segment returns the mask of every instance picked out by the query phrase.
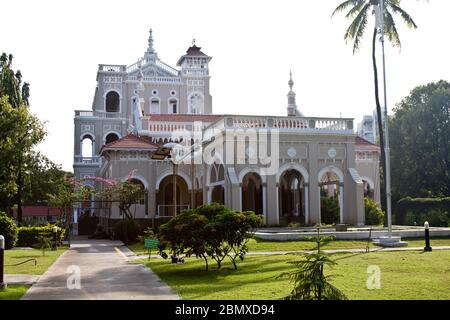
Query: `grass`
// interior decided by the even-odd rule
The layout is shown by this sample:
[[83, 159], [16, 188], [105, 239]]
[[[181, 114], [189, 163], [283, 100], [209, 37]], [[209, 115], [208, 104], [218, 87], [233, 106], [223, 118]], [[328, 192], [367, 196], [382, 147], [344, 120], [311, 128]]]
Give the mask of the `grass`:
[[[5, 250], [5, 274], [25, 274], [40, 275], [44, 273], [54, 262], [61, 254], [67, 250], [67, 247], [60, 247], [57, 251], [47, 250], [45, 252], [45, 256], [42, 256], [42, 250], [34, 249]], [[21, 262], [28, 259], [32, 259], [33, 258], [37, 260], [37, 264], [36, 267], [32, 261], [27, 263], [16, 266], [6, 266], [13, 264]]]
[[[450, 251], [443, 250], [426, 253], [418, 252], [375, 252], [353, 256], [348, 254], [339, 254], [334, 257], [345, 258], [338, 261], [338, 265], [325, 271], [336, 276], [332, 282], [345, 293], [349, 299], [450, 299]], [[244, 261], [239, 263], [237, 271], [233, 270], [230, 263], [225, 263], [221, 270], [216, 270], [212, 264], [212, 270], [205, 272], [202, 260], [193, 258], [187, 259], [185, 263], [176, 265], [167, 260], [158, 259], [138, 261], [149, 267], [184, 299], [230, 299], [234, 300], [245, 299], [279, 299], [288, 294], [292, 287], [288, 279], [276, 279], [279, 274], [286, 271], [292, 270], [292, 265], [286, 262], [298, 259], [297, 255], [289, 254], [287, 255], [255, 256], [247, 256]], [[365, 285], [369, 275], [367, 269], [369, 265], [377, 265], [381, 270], [381, 290], [368, 290]]]
[[6, 289], [4, 290], [0, 290], [0, 300], [19, 300], [26, 292], [29, 289], [30, 285], [8, 285]]
[[[249, 252], [262, 252], [285, 251], [309, 250], [315, 248], [315, 242], [302, 240], [292, 241], [267, 241], [256, 239], [251, 239], [249, 242]], [[367, 240], [334, 240], [322, 248], [325, 249], [361, 249], [365, 248], [367, 244]], [[138, 255], [146, 255], [147, 252], [142, 243], [137, 243], [127, 246]], [[431, 246], [450, 246], [450, 238], [435, 238], [431, 240]], [[408, 242], [408, 247], [423, 247], [425, 244], [424, 239], [416, 239], [403, 239]], [[380, 248], [370, 243], [369, 248]], [[156, 250], [152, 250], [152, 254], [157, 252]]]

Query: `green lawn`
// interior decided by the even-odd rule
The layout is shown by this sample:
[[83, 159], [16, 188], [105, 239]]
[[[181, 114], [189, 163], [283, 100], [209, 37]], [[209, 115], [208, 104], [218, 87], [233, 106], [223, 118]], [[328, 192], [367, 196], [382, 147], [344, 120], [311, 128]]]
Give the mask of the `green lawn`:
[[[315, 246], [315, 242], [301, 240], [293, 241], [285, 241], [281, 242], [275, 241], [266, 241], [255, 239], [251, 239], [249, 242], [249, 252], [260, 252], [283, 251], [287, 251], [306, 250], [311, 249]], [[359, 248], [362, 249], [366, 247], [368, 241], [358, 240], [334, 240], [322, 248], [325, 249], [355, 249]], [[431, 246], [450, 246], [450, 238], [436, 238], [431, 240]], [[128, 245], [128, 247], [138, 255], [146, 255], [147, 253], [142, 244], [138, 243], [136, 244]], [[423, 239], [405, 239], [408, 243], [408, 247], [423, 247], [425, 244]], [[379, 248], [371, 243], [370, 244], [370, 248]], [[157, 253], [154, 249], [152, 252]]]
[[[333, 281], [336, 286], [344, 291], [350, 299], [450, 299], [450, 251], [434, 251], [429, 253], [415, 252], [375, 252], [353, 256], [346, 254], [340, 254], [335, 257], [348, 257], [338, 261], [338, 265], [333, 269], [326, 272], [337, 276]], [[203, 262], [199, 259], [186, 259], [185, 264], [172, 265], [168, 260], [156, 259], [139, 261], [152, 268], [157, 275], [177, 292], [183, 299], [278, 299], [283, 297], [293, 288], [287, 279], [276, 279], [277, 275], [292, 268], [287, 262], [299, 257], [290, 253], [289, 255], [253, 256], [247, 256], [244, 261], [239, 263], [237, 271], [233, 270], [228, 262], [224, 264], [221, 270], [214, 269], [205, 272]], [[367, 270], [368, 265], [378, 265], [381, 270], [381, 290], [367, 290], [366, 283], [368, 275]]]
[[[5, 274], [27, 274], [40, 275], [44, 273], [62, 253], [66, 251], [68, 247], [60, 247], [57, 251], [47, 250], [45, 252], [45, 256], [42, 256], [42, 250], [32, 249], [9, 250], [5, 250]], [[37, 264], [35, 267], [34, 262], [29, 262], [16, 266], [6, 266], [8, 265], [18, 263], [28, 259], [32, 259], [33, 258], [37, 260]]]
[[26, 292], [29, 289], [30, 285], [8, 285], [6, 290], [0, 290], [0, 300], [19, 300]]

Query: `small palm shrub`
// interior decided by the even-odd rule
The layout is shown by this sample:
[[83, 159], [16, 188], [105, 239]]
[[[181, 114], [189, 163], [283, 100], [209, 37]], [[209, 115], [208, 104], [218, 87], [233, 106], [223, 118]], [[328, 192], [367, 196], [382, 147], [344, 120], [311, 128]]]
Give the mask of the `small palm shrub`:
[[365, 199], [364, 197], [365, 213], [365, 224], [368, 225], [379, 225], [383, 224], [384, 220], [384, 213], [377, 202], [371, 199], [366, 197]]

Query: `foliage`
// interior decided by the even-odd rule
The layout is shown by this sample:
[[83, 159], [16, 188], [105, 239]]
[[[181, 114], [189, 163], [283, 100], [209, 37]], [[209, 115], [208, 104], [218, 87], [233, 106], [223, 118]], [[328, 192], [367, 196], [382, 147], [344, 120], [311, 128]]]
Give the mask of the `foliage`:
[[52, 238], [46, 233], [40, 233], [37, 238], [37, 243], [38, 247], [42, 250], [42, 256], [45, 256], [45, 249], [50, 248], [52, 245]]
[[0, 57], [0, 97], [4, 96], [8, 96], [8, 103], [14, 108], [18, 108], [23, 105], [28, 106], [29, 104], [28, 97], [29, 99], [29, 83], [22, 83], [22, 75], [20, 71], [15, 72], [12, 68], [13, 55], [4, 53]]
[[410, 211], [407, 212], [404, 221], [405, 225], [414, 225], [423, 226], [426, 220], [431, 227], [450, 227], [450, 216], [448, 212], [440, 210], [434, 209], [426, 209], [418, 212]]
[[235, 269], [237, 269], [236, 259], [243, 260], [245, 255], [248, 251], [247, 242], [250, 237], [249, 231], [254, 228], [259, 227], [262, 223], [262, 217], [252, 212], [240, 212], [231, 210], [220, 204], [214, 203], [200, 206], [193, 210], [184, 210], [179, 214], [168, 222], [160, 227], [158, 235], [160, 242], [160, 249], [161, 255], [165, 258], [169, 257], [162, 251], [167, 248], [170, 250], [171, 256], [173, 262], [184, 262], [183, 255], [188, 257], [193, 256], [204, 259], [206, 270], [208, 270], [208, 256], [216, 262], [218, 269], [221, 269], [222, 261], [227, 257], [230, 259]]
[[321, 197], [321, 223], [324, 224], [334, 224], [339, 223], [340, 219], [340, 209], [338, 197]]
[[18, 233], [18, 231], [13, 219], [8, 216], [3, 212], [0, 211], [0, 235], [3, 235], [5, 239], [5, 249], [9, 249], [15, 246], [17, 241]]
[[384, 213], [377, 202], [367, 197], [364, 199], [365, 211], [365, 224], [368, 225], [379, 225], [383, 224], [384, 220]]
[[320, 248], [333, 239], [329, 237], [320, 235], [320, 227], [317, 227], [317, 235], [316, 239], [317, 247], [317, 253], [311, 253], [303, 254], [304, 259], [289, 262], [297, 268], [294, 271], [283, 273], [278, 277], [283, 277], [288, 276], [290, 280], [294, 283], [294, 288], [289, 295], [284, 298], [287, 300], [347, 300], [345, 294], [329, 282], [333, 277], [324, 275], [324, 266], [335, 266], [337, 263], [331, 259], [329, 254], [324, 253]]
[[116, 201], [119, 203], [119, 207], [121, 215], [128, 219], [133, 219], [133, 215], [130, 209], [132, 205], [137, 203], [143, 199], [144, 199], [146, 193], [140, 184], [135, 183], [129, 180], [122, 182], [117, 182], [113, 184], [104, 186], [104, 187], [96, 192], [96, 198], [103, 201]]
[[[450, 216], [450, 197], [442, 198], [415, 198], [408, 197], [401, 199], [397, 202], [395, 214], [397, 224], [407, 224], [414, 223], [415, 220], [418, 223], [416, 215], [421, 214], [425, 214], [425, 215], [429, 212], [438, 211], [446, 213], [449, 218]], [[409, 214], [409, 220], [405, 219], [407, 214]]]
[[140, 233], [140, 227], [138, 223], [133, 219], [124, 219], [120, 221], [119, 221], [114, 225], [113, 230], [116, 238], [119, 239], [126, 244], [135, 242], [137, 240]]
[[[19, 227], [18, 230], [18, 239], [17, 246], [22, 247], [39, 247], [39, 237], [42, 236], [51, 237], [49, 238], [53, 239], [53, 225], [49, 224], [45, 226]], [[58, 228], [57, 239], [58, 245], [60, 245], [64, 239], [66, 234], [65, 230], [61, 228]]]
[[421, 198], [444, 197], [450, 197], [450, 83], [446, 81], [440, 81], [417, 87], [394, 108], [395, 115], [390, 119], [390, 137], [392, 176], [392, 190], [394, 203], [400, 199], [408, 196]]

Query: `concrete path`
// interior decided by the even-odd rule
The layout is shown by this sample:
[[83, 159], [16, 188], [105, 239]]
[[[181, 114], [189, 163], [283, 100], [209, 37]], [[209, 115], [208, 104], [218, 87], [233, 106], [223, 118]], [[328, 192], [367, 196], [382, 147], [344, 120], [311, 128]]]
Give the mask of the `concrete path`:
[[[248, 252], [247, 255], [277, 255], [290, 254], [313, 253], [317, 250], [298, 250], [296, 251], [276, 251], [262, 252], [264, 251], [258, 252]], [[371, 250], [368, 252], [381, 252], [404, 251], [422, 251], [425, 249], [422, 247], [398, 247], [396, 248], [368, 248]], [[326, 253], [365, 253], [367, 249], [331, 249], [329, 250], [322, 250]], [[432, 250], [450, 250], [450, 246], [432, 246]], [[138, 256], [131, 256], [130, 260], [148, 259], [148, 255], [140, 255]], [[163, 258], [159, 255], [152, 254], [150, 259], [159, 258]]]
[[24, 284], [31, 285], [37, 282], [40, 277], [39, 275], [19, 274], [5, 274], [4, 277], [4, 281], [8, 284]]
[[[63, 254], [39, 279], [27, 292], [21, 299], [26, 300], [45, 300], [58, 299], [69, 300], [73, 299], [108, 300], [129, 299], [152, 300], [168, 300], [180, 298], [149, 269], [142, 265], [136, 264], [129, 264], [128, 261], [134, 254], [120, 242], [104, 240], [73, 240], [70, 249]], [[77, 279], [79, 279], [79, 287], [77, 288]]]

